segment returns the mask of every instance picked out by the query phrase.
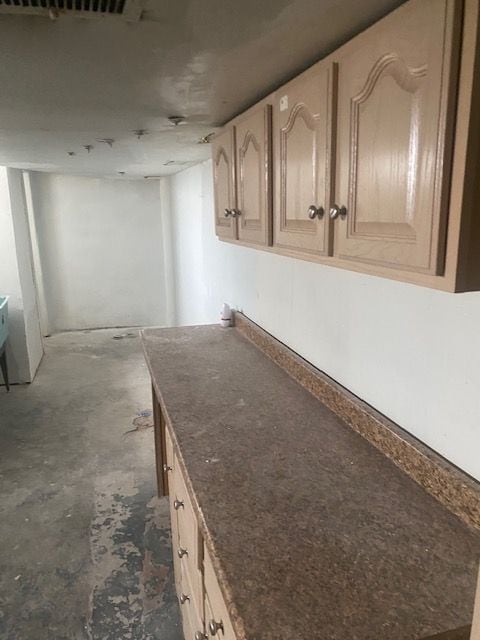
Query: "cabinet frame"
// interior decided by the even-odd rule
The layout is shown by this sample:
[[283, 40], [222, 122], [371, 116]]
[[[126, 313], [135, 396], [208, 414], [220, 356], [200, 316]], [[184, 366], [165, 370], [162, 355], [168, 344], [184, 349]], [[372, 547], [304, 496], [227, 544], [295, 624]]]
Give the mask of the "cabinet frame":
[[[358, 263], [333, 256], [307, 254], [299, 250], [260, 245], [231, 238], [220, 238], [224, 241], [302, 260], [319, 263], [347, 270], [451, 292], [480, 291], [480, 146], [478, 142], [480, 138], [480, 9], [478, 0], [449, 0], [456, 8], [455, 23], [458, 60], [453, 59], [452, 64], [458, 64], [457, 87], [451, 86], [448, 91], [451, 112], [456, 112], [445, 125], [451, 128], [452, 151], [450, 165], [446, 170], [451, 180], [445, 180], [443, 197], [448, 211], [442, 220], [445, 243], [443, 272], [436, 275], [398, 268], [386, 267], [365, 263]], [[337, 51], [324, 58], [323, 63], [334, 63], [348, 43]], [[281, 88], [264, 99], [272, 102], [282, 95]], [[463, 3], [463, 12], [459, 9]]]

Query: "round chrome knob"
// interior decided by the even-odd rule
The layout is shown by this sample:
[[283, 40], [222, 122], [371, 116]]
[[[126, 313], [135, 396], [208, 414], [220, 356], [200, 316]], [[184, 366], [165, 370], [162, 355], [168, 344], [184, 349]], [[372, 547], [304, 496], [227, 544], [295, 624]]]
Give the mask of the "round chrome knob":
[[202, 632], [200, 631], [198, 631], [195, 633], [194, 640], [208, 640], [208, 636]]
[[322, 207], [316, 207], [316, 206], [312, 204], [308, 209], [308, 217], [312, 220], [314, 220], [317, 216], [319, 220], [320, 219], [324, 216], [324, 208]]
[[179, 548], [177, 552], [178, 557], [181, 559], [182, 558], [186, 555], [188, 556], [188, 552], [186, 549], [180, 548]]
[[224, 631], [223, 622], [217, 622], [213, 619], [209, 621], [208, 628], [211, 636], [215, 636], [219, 630]]
[[175, 510], [179, 510], [180, 508], [184, 508], [184, 502], [177, 499], [175, 499], [173, 503], [174, 508]]
[[240, 217], [241, 213], [240, 211], [236, 209], [232, 209], [230, 213], [230, 215], [234, 218]]
[[167, 464], [163, 464], [163, 471], [166, 472], [172, 471], [172, 467]]
[[339, 217], [345, 218], [347, 214], [347, 210], [345, 206], [339, 206], [335, 203], [331, 208], [329, 214], [331, 219], [333, 220]]
[[230, 210], [227, 208], [225, 208], [224, 213], [225, 218], [227, 218], [231, 216], [232, 214], [232, 210]]
[[182, 593], [179, 598], [179, 599], [181, 605], [186, 604], [184, 603], [190, 600], [190, 599], [188, 595]]

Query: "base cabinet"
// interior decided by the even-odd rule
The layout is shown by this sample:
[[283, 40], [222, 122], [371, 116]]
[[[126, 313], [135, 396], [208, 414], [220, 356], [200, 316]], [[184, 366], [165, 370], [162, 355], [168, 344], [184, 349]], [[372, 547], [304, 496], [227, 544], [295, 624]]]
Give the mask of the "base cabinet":
[[207, 549], [204, 549], [204, 569], [205, 591], [205, 618], [207, 634], [220, 640], [235, 640], [235, 635], [228, 613], [215, 573], [210, 555]]
[[165, 444], [166, 468], [168, 472], [168, 482], [172, 536], [172, 547], [176, 590], [179, 603], [185, 640], [207, 640], [210, 636], [222, 640], [232, 640], [236, 638], [216, 576], [211, 558], [204, 545], [195, 514], [169, 433], [165, 429]]

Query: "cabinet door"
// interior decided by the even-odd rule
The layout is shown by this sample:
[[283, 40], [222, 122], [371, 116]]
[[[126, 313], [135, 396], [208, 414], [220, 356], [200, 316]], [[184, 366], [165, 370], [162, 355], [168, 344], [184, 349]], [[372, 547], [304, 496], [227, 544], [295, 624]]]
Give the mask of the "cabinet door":
[[227, 238], [237, 238], [237, 222], [230, 212], [236, 208], [235, 191], [235, 157], [234, 153], [235, 145], [235, 132], [234, 127], [229, 127], [226, 131], [216, 137], [213, 143], [214, 188], [215, 225], [217, 236]]
[[[276, 93], [273, 124], [275, 169], [274, 225], [274, 245], [285, 248], [298, 249], [305, 253], [328, 254], [330, 250], [329, 230], [330, 226], [328, 214], [330, 194], [331, 158], [331, 110], [333, 86], [333, 74], [331, 66], [320, 63], [298, 78], [290, 82]], [[312, 206], [317, 211], [312, 219], [310, 211]]]
[[228, 612], [213, 566], [211, 558], [207, 549], [205, 547], [204, 554], [204, 573], [205, 595], [205, 624], [211, 635], [215, 635], [224, 640], [235, 640], [236, 637]]
[[338, 124], [336, 204], [346, 208], [346, 215], [339, 215], [335, 223], [335, 255], [343, 259], [434, 274], [443, 270], [446, 216], [448, 204], [448, 180], [451, 145], [450, 127], [453, 120], [450, 104], [454, 87], [452, 52], [458, 6], [456, 0], [412, 0], [344, 47], [339, 57], [338, 78]]
[[266, 245], [271, 243], [271, 105], [264, 105], [248, 113], [246, 117], [236, 123], [235, 129], [236, 143], [236, 161], [238, 228], [238, 238], [244, 241]]

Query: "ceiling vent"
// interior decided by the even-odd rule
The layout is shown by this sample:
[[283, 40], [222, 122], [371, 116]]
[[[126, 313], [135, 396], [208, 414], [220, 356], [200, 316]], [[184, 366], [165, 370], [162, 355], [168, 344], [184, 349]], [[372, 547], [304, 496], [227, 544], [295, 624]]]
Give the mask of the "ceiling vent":
[[54, 19], [63, 16], [69, 16], [85, 18], [96, 18], [115, 17], [134, 22], [139, 20], [143, 11], [144, 0], [0, 0], [0, 14], [9, 14], [47, 17]]

